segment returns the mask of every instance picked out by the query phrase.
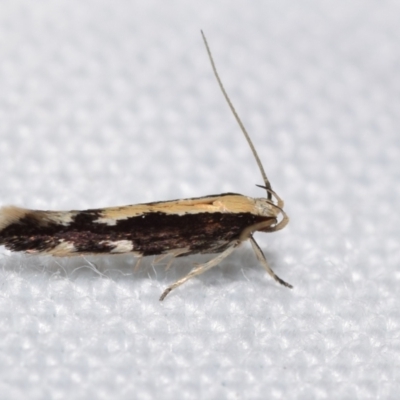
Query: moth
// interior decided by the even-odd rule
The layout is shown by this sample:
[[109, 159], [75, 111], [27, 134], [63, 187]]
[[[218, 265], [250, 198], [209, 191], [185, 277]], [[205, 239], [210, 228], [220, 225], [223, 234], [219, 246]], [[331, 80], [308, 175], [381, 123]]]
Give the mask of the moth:
[[139, 258], [152, 255], [160, 258], [171, 257], [168, 267], [175, 258], [197, 254], [218, 254], [213, 258], [202, 264], [195, 265], [191, 272], [168, 287], [160, 296], [160, 302], [174, 289], [196, 276], [201, 274], [217, 265], [228, 256], [243, 242], [250, 241], [256, 256], [269, 275], [276, 281], [287, 287], [293, 287], [277, 276], [270, 267], [261, 249], [253, 237], [254, 232], [274, 232], [284, 228], [289, 220], [283, 209], [284, 202], [273, 190], [251, 139], [230, 100], [219, 76], [205, 34], [201, 32], [214, 75], [225, 98], [249, 145], [261, 173], [264, 183], [261, 187], [266, 191], [266, 197], [254, 198], [235, 193], [226, 193], [202, 197], [115, 207], [75, 211], [53, 211], [33, 210], [10, 206], [6, 206], [0, 209], [0, 244], [12, 251], [34, 254], [48, 254], [59, 257], [92, 254], [113, 254], [130, 253]]

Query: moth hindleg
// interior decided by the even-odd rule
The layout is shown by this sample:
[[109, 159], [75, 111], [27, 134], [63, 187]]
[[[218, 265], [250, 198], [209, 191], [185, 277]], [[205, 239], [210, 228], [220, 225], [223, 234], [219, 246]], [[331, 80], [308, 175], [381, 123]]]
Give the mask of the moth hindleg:
[[166, 266], [165, 269], [167, 271], [169, 270], [171, 266], [175, 259], [176, 258], [189, 252], [190, 251], [186, 248], [182, 248], [184, 249], [180, 249], [169, 251], [156, 257], [153, 261], [154, 265], [159, 263], [161, 261], [170, 256], [171, 257]]
[[233, 252], [240, 242], [241, 241], [237, 241], [216, 257], [207, 262], [203, 264], [200, 264], [193, 268], [191, 272], [168, 287], [162, 294], [159, 300], [163, 301], [168, 294], [173, 290], [195, 276], [199, 275], [205, 272], [213, 267], [217, 265], [225, 258]]

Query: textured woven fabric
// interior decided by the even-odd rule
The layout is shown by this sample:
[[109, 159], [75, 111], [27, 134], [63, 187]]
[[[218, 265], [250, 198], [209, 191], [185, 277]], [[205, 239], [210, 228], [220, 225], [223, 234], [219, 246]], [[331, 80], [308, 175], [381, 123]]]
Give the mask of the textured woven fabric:
[[397, 1], [214, 1], [190, 2], [181, 0], [136, 2], [103, 0], [29, 1], [7, 0], [0, 5], [0, 205], [13, 204], [36, 209], [81, 209], [206, 195], [230, 191], [261, 198], [261, 178], [249, 149], [227, 107], [213, 77], [199, 31], [205, 30], [224, 84], [253, 139], [275, 190], [285, 201], [291, 223], [282, 232], [255, 235], [276, 273], [295, 286], [293, 291], [275, 284], [266, 274], [246, 244], [217, 267], [172, 292], [162, 304], [157, 300], [164, 288], [207, 257], [180, 258], [165, 272], [166, 260], [155, 266], [153, 257], [146, 258], [136, 273], [131, 255], [62, 259], [9, 254], [4, 250], [0, 256], [0, 398], [5, 399], [263, 399], [358, 399], [397, 398], [400, 387], [400, 220], [399, 216], [400, 104], [400, 7]]

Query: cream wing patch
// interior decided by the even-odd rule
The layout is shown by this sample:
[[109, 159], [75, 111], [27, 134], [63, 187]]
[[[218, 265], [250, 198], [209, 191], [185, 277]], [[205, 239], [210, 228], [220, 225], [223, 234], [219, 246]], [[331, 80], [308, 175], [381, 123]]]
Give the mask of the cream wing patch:
[[116, 225], [117, 221], [139, 216], [143, 216], [147, 213], [161, 213], [174, 215], [197, 214], [207, 212], [211, 213], [215, 212], [228, 213], [250, 213], [267, 216], [275, 216], [276, 214], [273, 209], [273, 205], [269, 206], [272, 208], [262, 207], [257, 204], [255, 199], [246, 196], [233, 194], [227, 195], [203, 197], [194, 199], [188, 199], [135, 205], [120, 207], [112, 207], [99, 210], [100, 216], [93, 222], [110, 225]]
[[101, 241], [100, 244], [104, 244], [110, 247], [115, 247], [109, 252], [112, 253], [123, 253], [132, 252], [133, 250], [133, 245], [132, 241], [128, 240], [124, 240], [112, 241], [106, 240], [108, 241]]

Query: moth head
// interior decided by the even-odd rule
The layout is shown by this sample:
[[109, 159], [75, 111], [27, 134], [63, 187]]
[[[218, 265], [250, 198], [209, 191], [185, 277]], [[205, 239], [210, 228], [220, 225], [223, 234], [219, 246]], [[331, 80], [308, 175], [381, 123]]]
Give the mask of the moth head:
[[[259, 231], [263, 232], [267, 232], [276, 231], [284, 228], [287, 224], [289, 220], [287, 215], [281, 206], [283, 206], [283, 202], [278, 198], [273, 199], [265, 198], [256, 198], [255, 201], [255, 205], [257, 209], [258, 214], [265, 217], [269, 217], [272, 220], [270, 224], [267, 224], [265, 228], [257, 229]], [[273, 195], [277, 196], [272, 192]]]

